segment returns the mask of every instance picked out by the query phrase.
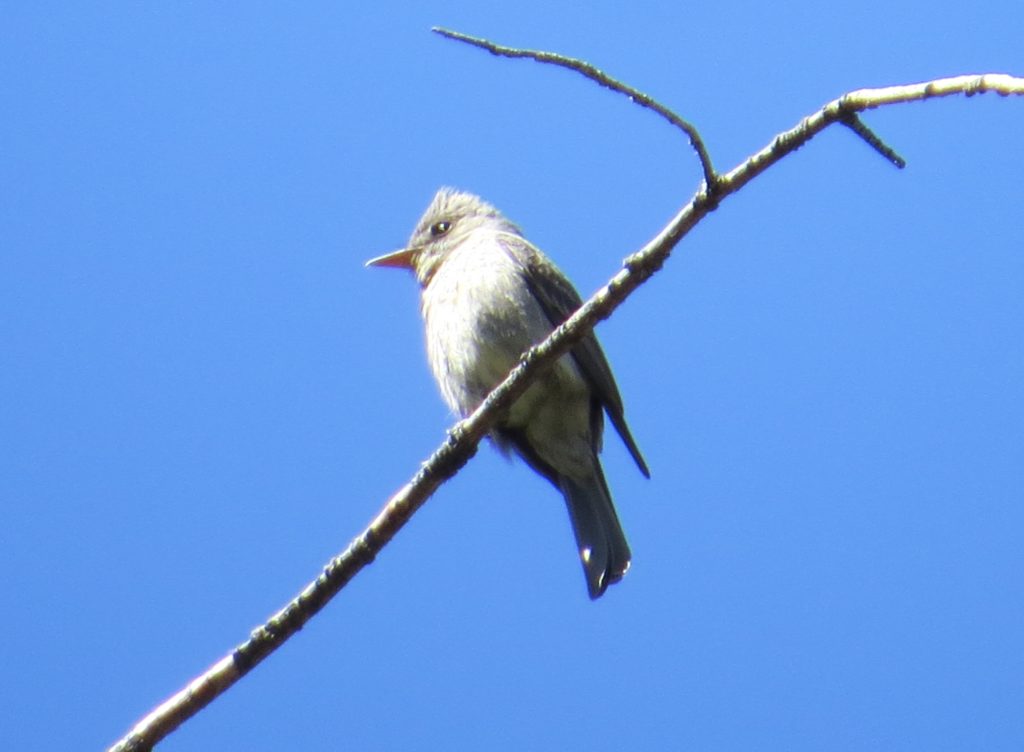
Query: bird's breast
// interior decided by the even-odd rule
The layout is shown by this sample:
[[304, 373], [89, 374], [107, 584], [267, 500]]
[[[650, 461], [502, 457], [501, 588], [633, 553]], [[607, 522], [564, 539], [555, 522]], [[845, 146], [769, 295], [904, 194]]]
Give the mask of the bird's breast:
[[[493, 247], [482, 246], [458, 248], [445, 260], [423, 292], [422, 307], [425, 321], [428, 358], [443, 395], [451, 408], [462, 415], [472, 412], [492, 389], [506, 377], [526, 349], [540, 341], [550, 333], [552, 326], [526, 284], [517, 263], [495, 243]], [[531, 389], [516, 405], [516, 412], [527, 410], [533, 398]], [[564, 358], [555, 370], [576, 369], [569, 358]]]

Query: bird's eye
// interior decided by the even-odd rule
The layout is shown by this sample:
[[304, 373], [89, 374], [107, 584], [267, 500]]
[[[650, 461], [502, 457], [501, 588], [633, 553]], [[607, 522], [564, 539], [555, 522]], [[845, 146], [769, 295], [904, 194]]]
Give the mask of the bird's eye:
[[430, 232], [433, 237], [440, 237], [448, 233], [453, 225], [447, 221], [440, 221], [433, 224], [430, 228]]

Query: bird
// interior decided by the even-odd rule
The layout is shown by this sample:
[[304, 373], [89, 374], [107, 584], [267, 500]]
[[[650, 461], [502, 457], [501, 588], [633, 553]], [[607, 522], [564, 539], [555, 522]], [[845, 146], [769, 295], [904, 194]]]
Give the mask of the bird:
[[[405, 248], [366, 261], [367, 266], [411, 269], [419, 283], [428, 360], [445, 402], [460, 417], [469, 416], [518, 363], [524, 352], [547, 337], [583, 304], [580, 295], [553, 262], [525, 238], [520, 228], [479, 196], [450, 188], [440, 188], [417, 224]], [[527, 388], [493, 429], [489, 437], [504, 455], [516, 454], [560, 491], [566, 502], [590, 598], [596, 599], [626, 574], [631, 562], [631, 554], [598, 457], [606, 413], [642, 474], [649, 479], [649, 469], [626, 423], [622, 399], [606, 358], [592, 331]]]

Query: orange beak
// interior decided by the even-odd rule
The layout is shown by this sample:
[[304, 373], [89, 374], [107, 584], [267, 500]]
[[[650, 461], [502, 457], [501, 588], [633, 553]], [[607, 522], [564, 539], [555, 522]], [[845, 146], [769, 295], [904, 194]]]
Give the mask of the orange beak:
[[368, 267], [373, 266], [403, 268], [415, 270], [415, 263], [416, 249], [407, 248], [396, 251], [371, 259], [364, 264]]

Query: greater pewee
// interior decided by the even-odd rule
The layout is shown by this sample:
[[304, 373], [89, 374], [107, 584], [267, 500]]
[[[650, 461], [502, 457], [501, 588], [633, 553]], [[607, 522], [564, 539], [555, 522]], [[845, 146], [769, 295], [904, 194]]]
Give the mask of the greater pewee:
[[[411, 268], [421, 285], [428, 357], [443, 396], [453, 411], [464, 417], [473, 412], [493, 388], [505, 378], [526, 350], [544, 339], [582, 304], [581, 298], [566, 277], [495, 208], [474, 195], [441, 188], [418, 223], [406, 248], [374, 259], [366, 265]], [[624, 420], [623, 404], [608, 363], [592, 332], [531, 385], [494, 429], [490, 437], [505, 454], [513, 450], [562, 492], [567, 504], [591, 598], [596, 598], [628, 571], [631, 556], [597, 455], [601, 447], [605, 411], [643, 474], [649, 478], [649, 470]]]

